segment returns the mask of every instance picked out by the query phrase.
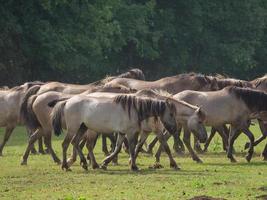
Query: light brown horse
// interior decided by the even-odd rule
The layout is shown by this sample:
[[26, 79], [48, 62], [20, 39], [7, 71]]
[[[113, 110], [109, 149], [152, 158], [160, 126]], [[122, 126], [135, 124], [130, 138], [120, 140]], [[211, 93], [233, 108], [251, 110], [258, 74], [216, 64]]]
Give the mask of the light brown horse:
[[119, 151], [125, 136], [128, 138], [131, 161], [131, 170], [138, 170], [135, 161], [134, 151], [136, 134], [140, 131], [142, 121], [151, 117], [159, 117], [169, 131], [176, 128], [175, 112], [176, 110], [173, 103], [173, 100], [166, 101], [158, 100], [154, 100], [147, 98], [136, 97], [132, 95], [119, 95], [114, 98], [105, 98], [91, 97], [80, 95], [76, 96], [71, 98], [56, 105], [52, 113], [53, 125], [55, 134], [58, 135], [62, 132], [62, 117], [64, 117], [64, 123], [67, 129], [67, 134], [62, 144], [63, 150], [63, 158], [62, 169], [68, 170], [69, 166], [67, 165], [66, 152], [71, 139], [74, 146], [75, 146], [81, 159], [83, 169], [87, 169], [87, 162], [80, 148], [79, 143], [86, 130], [88, 129], [107, 134], [115, 132], [119, 133], [116, 147], [114, 152], [103, 161], [102, 168], [106, 168], [107, 164], [117, 155]]
[[[236, 162], [236, 161], [232, 154], [233, 146], [235, 140], [242, 131], [249, 137], [250, 143], [248, 154], [246, 157], [247, 161], [251, 160], [254, 150], [253, 145], [254, 137], [249, 128], [250, 123], [250, 119], [254, 118], [262, 111], [267, 111], [267, 94], [256, 90], [246, 88], [232, 87], [228, 87], [219, 91], [209, 92], [185, 91], [173, 96], [176, 99], [183, 100], [192, 104], [197, 104], [201, 106], [206, 113], [206, 120], [205, 124], [213, 126], [220, 126], [224, 124], [229, 124], [231, 125], [229, 141], [229, 146], [227, 156], [232, 162]], [[197, 156], [190, 148], [190, 140], [186, 139], [185, 143], [191, 152], [192, 156]], [[190, 136], [190, 132], [185, 129], [185, 137]]]
[[107, 85], [111, 85], [113, 84], [118, 85], [122, 85], [133, 89], [140, 90], [145, 89], [164, 90], [172, 94], [175, 94], [184, 90], [189, 90], [205, 91], [216, 90], [218, 89], [216, 80], [214, 77], [202, 75], [200, 74], [190, 73], [188, 74], [180, 74], [175, 76], [167, 77], [154, 81], [147, 81], [137, 80], [126, 78], [118, 78], [111, 81], [106, 84]]
[[23, 121], [21, 121], [20, 114], [20, 107], [23, 99], [28, 89], [35, 85], [40, 85], [44, 83], [40, 82], [36, 81], [38, 82], [28, 82], [10, 89], [0, 90], [0, 126], [2, 127], [6, 127], [5, 134], [3, 140], [3, 141], [0, 146], [0, 156], [2, 156], [2, 152], [4, 147], [12, 133], [15, 127], [19, 124], [23, 124]]
[[[50, 91], [39, 95], [34, 95], [29, 98], [27, 102], [27, 107], [22, 107], [22, 109], [27, 109], [27, 112], [22, 110], [23, 113], [27, 113], [27, 115], [23, 115], [24, 117], [25, 124], [33, 133], [28, 144], [28, 146], [24, 154], [23, 159], [21, 163], [22, 165], [26, 165], [29, 154], [29, 151], [32, 145], [36, 140], [42, 136], [44, 137], [46, 145], [55, 163], [60, 163], [60, 159], [56, 155], [52, 147], [51, 141], [52, 131], [53, 130], [52, 125], [50, 118], [50, 115], [52, 111], [52, 108], [48, 106], [49, 102], [57, 101], [59, 99], [69, 98], [75, 95], [66, 94], [59, 92]], [[118, 87], [111, 88], [109, 87], [96, 87], [96, 88], [88, 90], [82, 93], [84, 95], [97, 91], [102, 92], [111, 92], [130, 93], [131, 91], [130, 89]], [[37, 87], [39, 86], [34, 86]]]

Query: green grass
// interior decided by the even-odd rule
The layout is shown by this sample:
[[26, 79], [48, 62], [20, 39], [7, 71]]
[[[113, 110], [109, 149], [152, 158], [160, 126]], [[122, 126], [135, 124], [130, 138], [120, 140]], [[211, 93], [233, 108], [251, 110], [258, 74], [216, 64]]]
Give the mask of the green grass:
[[[165, 168], [158, 170], [152, 170], [147, 167], [154, 163], [154, 157], [150, 157], [142, 154], [138, 157], [137, 163], [142, 170], [139, 172], [133, 172], [129, 171], [127, 154], [123, 152], [119, 156], [119, 166], [109, 166], [107, 171], [89, 169], [86, 173], [80, 166], [78, 162], [72, 166], [72, 172], [63, 172], [59, 166], [53, 163], [49, 155], [30, 155], [27, 166], [20, 166], [20, 161], [25, 149], [27, 140], [24, 128], [19, 127], [15, 131], [3, 152], [4, 156], [0, 158], [0, 199], [146, 199], [189, 199], [195, 196], [204, 195], [229, 199], [257, 199], [256, 197], [263, 195], [267, 195], [267, 162], [262, 161], [260, 154], [263, 148], [264, 142], [255, 149], [256, 152], [250, 164], [246, 162], [244, 156], [243, 147], [247, 139], [244, 135], [240, 136], [235, 144], [237, 163], [233, 164], [229, 162], [221, 148], [221, 142], [217, 135], [212, 142], [208, 153], [200, 156], [204, 162], [203, 164], [194, 163], [188, 155], [182, 157], [176, 156], [175, 158], [183, 170], [177, 171], [170, 169], [167, 156], [163, 154], [161, 161]], [[53, 145], [57, 153], [61, 158], [61, 142], [63, 137], [59, 138], [53, 137]], [[95, 152], [97, 160], [100, 163], [104, 157], [100, 149], [100, 141], [98, 141]], [[258, 127], [254, 126], [252, 130], [258, 138], [259, 134]], [[1, 139], [3, 135], [3, 129], [1, 129], [0, 135]]]

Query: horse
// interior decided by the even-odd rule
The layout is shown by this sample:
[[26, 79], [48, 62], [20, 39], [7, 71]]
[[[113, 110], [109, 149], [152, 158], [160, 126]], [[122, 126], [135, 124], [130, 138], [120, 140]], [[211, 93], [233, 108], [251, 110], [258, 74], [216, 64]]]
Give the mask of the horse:
[[[206, 152], [208, 148], [211, 141], [217, 132], [218, 132], [222, 139], [223, 144], [223, 148], [226, 152], [227, 150], [227, 142], [229, 134], [229, 131], [226, 125], [222, 125], [224, 126], [216, 127], [211, 127], [211, 132], [209, 136], [207, 141], [204, 146], [204, 150], [201, 149], [199, 143], [195, 142], [194, 149], [198, 151], [199, 152]], [[255, 88], [255, 85], [249, 81], [237, 79], [233, 78], [216, 76], [217, 86], [218, 84], [218, 90], [220, 90], [226, 87], [230, 86], [234, 86], [248, 88]]]
[[[213, 76], [204, 76], [212, 81], [209, 82], [212, 82], [212, 86], [209, 90], [213, 91], [222, 89], [225, 87], [230, 86], [249, 87], [253, 87], [253, 84], [248, 81], [231, 78], [228, 78], [216, 76], [212, 77]], [[205, 147], [204, 151], [206, 151], [208, 147], [210, 142], [214, 136], [216, 132], [218, 132], [222, 138], [223, 144], [223, 148], [226, 150], [228, 136], [228, 132], [229, 132], [226, 126], [225, 125], [217, 129], [216, 127], [212, 127], [211, 132], [207, 141], [205, 145]], [[184, 152], [184, 147], [183, 143], [180, 139], [179, 133], [182, 131], [180, 130], [175, 134], [173, 135], [174, 139], [174, 147], [175, 151], [179, 154]], [[152, 150], [157, 141], [156, 137], [148, 146], [147, 154], [148, 153], [152, 153]], [[195, 141], [194, 149], [198, 152], [202, 152], [202, 150], [200, 147], [199, 143]], [[184, 85], [180, 85], [180, 90], [175, 91], [178, 93], [181, 92], [187, 88], [189, 88], [190, 86]], [[195, 87], [191, 87], [191, 89], [189, 90], [205, 90]], [[194, 75], [191, 72], [191, 76]], [[172, 86], [175, 87], [175, 85]]]
[[188, 74], [180, 74], [175, 76], [167, 77], [154, 81], [150, 81], [136, 80], [128, 78], [117, 78], [105, 84], [108, 85], [113, 85], [111, 84], [127, 86], [126, 87], [138, 90], [146, 89], [163, 90], [169, 92], [167, 93], [175, 94], [184, 90], [198, 90], [202, 91], [217, 90], [217, 83], [215, 78], [210, 76], [206, 76], [201, 74], [190, 73]]
[[[205, 124], [210, 126], [219, 127], [225, 124], [230, 124], [229, 147], [227, 152], [227, 156], [232, 162], [236, 162], [236, 161], [232, 154], [234, 141], [242, 131], [246, 134], [250, 141], [250, 145], [246, 159], [250, 163], [254, 150], [253, 145], [254, 137], [250, 130], [249, 131], [250, 120], [257, 117], [259, 112], [267, 110], [267, 104], [265, 103], [267, 99], [267, 94], [253, 89], [247, 88], [241, 88], [234, 86], [230, 86], [218, 91], [207, 92], [191, 91], [190, 90], [184, 91], [173, 96], [174, 99], [183, 100], [192, 104], [197, 104], [202, 107], [206, 114], [206, 119]], [[186, 145], [194, 159], [196, 155], [190, 147], [190, 140], [184, 140]], [[185, 129], [185, 137], [190, 137], [190, 132]]]
[[107, 77], [101, 80], [91, 83], [83, 85], [76, 84], [72, 84], [57, 82], [50, 82], [44, 85], [39, 89], [37, 94], [41, 94], [50, 91], [54, 91], [61, 92], [67, 94], [79, 94], [93, 87], [98, 86], [102, 86], [112, 80], [118, 78], [130, 78], [144, 80], [145, 78], [144, 73], [139, 69], [132, 69], [127, 72], [124, 73], [117, 76], [113, 76]]
[[[255, 141], [253, 144], [255, 146], [257, 145], [266, 139], [267, 135], [267, 117], [265, 116], [259, 118], [261, 119], [258, 119], [260, 130], [261, 128], [262, 136], [256, 140]], [[260, 91], [267, 92], [267, 75], [262, 76], [264, 77], [257, 78], [249, 82], [252, 84], [253, 84], [256, 89]], [[249, 143], [246, 143], [245, 148], [246, 150], [249, 146]]]
[[[49, 102], [53, 102], [63, 98], [64, 99], [71, 97], [75, 95], [61, 93], [61, 92], [50, 91], [39, 95], [34, 95], [30, 97], [27, 101], [27, 106], [23, 106], [21, 112], [23, 113], [27, 113], [27, 115], [23, 115], [26, 127], [34, 132], [31, 137], [26, 150], [21, 161], [21, 165], [26, 165], [28, 159], [29, 153], [32, 143], [31, 141], [35, 141], [42, 136], [44, 137], [46, 145], [54, 161], [59, 164], [61, 163], [59, 158], [56, 155], [52, 147], [51, 140], [52, 132], [53, 128], [52, 127], [52, 123], [50, 119], [50, 116], [52, 109], [48, 104]], [[108, 87], [97, 87], [86, 91], [81, 94], [88, 95], [89, 93], [98, 91], [101, 92], [112, 92], [129, 93], [133, 91], [126, 88], [116, 87], [112, 88]], [[24, 110], [27, 109], [27, 111]]]
[[[36, 85], [40, 85], [44, 84], [44, 83], [37, 81], [35, 82], [27, 82], [22, 85], [11, 88], [10, 89], [0, 90], [0, 126], [2, 127], [6, 127], [6, 128], [3, 140], [0, 146], [0, 156], [4, 155], [3, 154], [3, 149], [5, 145], [9, 139], [14, 129], [18, 124], [22, 124], [25, 123], [21, 119], [20, 113], [20, 109], [23, 98], [28, 90], [32, 87]], [[33, 150], [35, 152], [36, 152], [34, 148]], [[41, 149], [38, 150], [41, 151]]]
[[138, 97], [131, 95], [119, 95], [113, 98], [90, 97], [81, 95], [77, 95], [67, 100], [60, 102], [53, 109], [51, 117], [55, 134], [58, 135], [62, 132], [62, 117], [64, 117], [64, 124], [68, 132], [62, 144], [63, 150], [63, 156], [62, 169], [68, 170], [69, 166], [67, 165], [66, 152], [69, 144], [71, 140], [78, 152], [78, 154], [81, 159], [82, 167], [87, 170], [87, 163], [79, 145], [80, 139], [88, 128], [94, 131], [108, 134], [115, 132], [119, 133], [116, 146], [114, 152], [105, 159], [102, 164], [101, 167], [105, 169], [107, 165], [118, 153], [125, 137], [128, 139], [131, 162], [131, 170], [136, 171], [138, 168], [135, 162], [134, 150], [135, 146], [135, 139], [137, 134], [140, 130], [142, 121], [150, 117], [159, 117], [167, 130], [172, 130], [176, 128], [175, 112], [176, 110], [172, 100], [157, 100], [148, 98]]
[[[207, 136], [206, 130], [201, 122], [205, 119], [205, 113], [196, 106], [191, 105], [185, 102], [179, 101], [175, 102], [176, 109], [176, 113], [177, 117], [176, 116], [177, 123], [184, 123], [188, 126], [190, 130], [194, 132], [198, 138], [200, 137], [203, 141], [202, 136]], [[152, 117], [146, 120], [141, 124], [141, 128], [140, 139], [135, 149], [135, 158], [136, 158], [141, 148], [148, 136], [151, 132], [155, 133], [157, 137], [161, 142], [165, 149], [165, 150], [169, 157], [170, 163], [170, 168], [179, 169], [173, 158], [170, 149], [168, 145], [164, 139], [164, 134], [165, 130], [163, 125], [160, 120], [156, 120]], [[150, 90], [141, 90], [132, 95], [139, 97], [144, 97], [156, 99], [165, 100], [170, 96], [168, 93]], [[105, 93], [95, 92], [97, 93], [92, 93], [87, 96], [100, 97], [114, 97], [118, 95], [113, 93]], [[161, 166], [159, 162], [159, 156], [156, 156], [156, 161], [153, 168], [157, 168]], [[75, 150], [72, 156], [71, 161], [75, 160]], [[95, 141], [89, 141], [89, 143], [95, 144]], [[94, 159], [92, 165], [96, 166]], [[92, 131], [90, 131], [90, 134], [94, 134]], [[92, 140], [93, 137], [88, 137]], [[88, 149], [89, 153], [91, 151]]]

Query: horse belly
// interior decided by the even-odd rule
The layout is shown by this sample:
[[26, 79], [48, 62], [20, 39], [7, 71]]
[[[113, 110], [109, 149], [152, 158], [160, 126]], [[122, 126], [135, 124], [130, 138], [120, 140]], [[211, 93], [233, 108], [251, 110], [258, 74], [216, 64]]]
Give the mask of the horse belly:
[[129, 118], [125, 111], [121, 109], [112, 109], [106, 108], [108, 109], [102, 108], [98, 108], [95, 112], [91, 112], [87, 114], [86, 119], [83, 120], [85, 124], [88, 128], [100, 133], [109, 133], [118, 132], [125, 133], [133, 123]]

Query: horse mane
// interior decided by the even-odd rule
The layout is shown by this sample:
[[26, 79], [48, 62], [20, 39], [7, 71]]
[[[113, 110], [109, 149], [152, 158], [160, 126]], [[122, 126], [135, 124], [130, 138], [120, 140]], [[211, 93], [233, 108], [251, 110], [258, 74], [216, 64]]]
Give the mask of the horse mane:
[[[115, 97], [114, 101], [117, 105], [118, 104], [122, 105], [123, 109], [128, 111], [129, 120], [131, 117], [130, 113], [132, 109], [133, 110], [137, 113], [139, 126], [140, 125], [142, 121], [152, 115], [152, 116], [156, 117], [164, 113], [165, 109], [166, 109], [166, 105], [165, 101], [161, 100], [156, 100], [144, 97], [142, 98], [131, 95], [119, 95]], [[171, 110], [175, 109], [174, 105], [173, 104]]]
[[260, 111], [267, 110], [267, 93], [259, 91], [254, 89], [248, 88], [242, 88], [234, 86], [231, 86], [227, 88], [229, 92], [230, 93], [234, 94], [237, 98], [242, 100], [251, 111]]
[[228, 86], [246, 87], [253, 87], [253, 84], [252, 84], [248, 81], [237, 79], [232, 78], [220, 79], [217, 78], [217, 84], [220, 90], [221, 89], [222, 89]]

